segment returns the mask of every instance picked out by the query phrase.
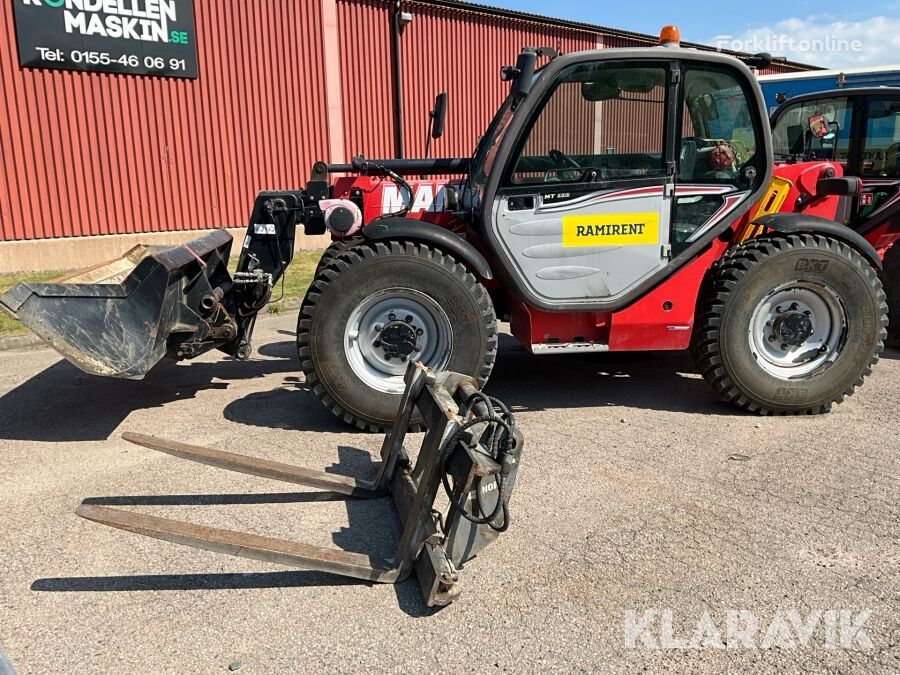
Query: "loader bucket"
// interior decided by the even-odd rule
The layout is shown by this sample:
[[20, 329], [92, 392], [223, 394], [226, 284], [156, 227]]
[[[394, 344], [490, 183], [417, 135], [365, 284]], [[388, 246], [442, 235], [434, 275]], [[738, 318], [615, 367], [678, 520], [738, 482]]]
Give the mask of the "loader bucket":
[[171, 247], [136, 246], [116, 260], [62, 277], [50, 283], [20, 283], [0, 297], [0, 307], [45, 340], [66, 358], [85, 372], [96, 375], [140, 379], [167, 353], [171, 334], [191, 330], [182, 298], [201, 277], [205, 282], [214, 274], [224, 274], [233, 237], [224, 230], [217, 230], [184, 245]]

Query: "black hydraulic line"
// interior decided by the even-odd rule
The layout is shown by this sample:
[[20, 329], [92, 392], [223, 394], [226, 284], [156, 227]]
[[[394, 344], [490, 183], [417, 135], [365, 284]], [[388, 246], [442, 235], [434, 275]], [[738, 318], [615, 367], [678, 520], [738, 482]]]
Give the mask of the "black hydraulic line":
[[[515, 442], [513, 438], [514, 418], [508, 407], [500, 401], [479, 391], [470, 395], [460, 410], [460, 416], [467, 417], [470, 412], [475, 412], [476, 416], [463, 422], [442, 444], [438, 454], [442, 477], [441, 480], [452, 509], [456, 511], [467, 520], [477, 525], [487, 525], [500, 533], [509, 528], [509, 513], [507, 503], [510, 488], [506, 484], [504, 470], [495, 476], [498, 488], [498, 501], [490, 513], [486, 512], [481, 499], [481, 490], [476, 487], [476, 501], [480, 516], [467, 511], [464, 502], [457, 501], [448, 478], [448, 462], [454, 448], [468, 429], [479, 424], [486, 423], [487, 427], [486, 448], [491, 459], [505, 464], [504, 455], [511, 449], [510, 444]], [[502, 512], [502, 520], [499, 524], [495, 522]]]
[[424, 174], [429, 175], [447, 175], [467, 173], [471, 162], [470, 158], [397, 159], [379, 159], [371, 160], [355, 157], [353, 163], [329, 164], [325, 165], [325, 172], [330, 173], [377, 173], [379, 168], [388, 169], [402, 175]]

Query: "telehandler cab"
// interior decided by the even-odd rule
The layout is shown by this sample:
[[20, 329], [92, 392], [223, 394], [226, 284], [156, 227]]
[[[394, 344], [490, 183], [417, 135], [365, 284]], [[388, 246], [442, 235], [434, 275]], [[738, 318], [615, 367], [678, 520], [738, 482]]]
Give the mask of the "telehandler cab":
[[[511, 89], [469, 159], [354, 160], [349, 164], [315, 163], [307, 189], [258, 195], [234, 278], [227, 273], [228, 234], [215, 231], [191, 244], [166, 251], [138, 250], [129, 259], [62, 284], [18, 286], [1, 302], [76, 364], [93, 373], [140, 378], [162, 355], [187, 359], [213, 348], [246, 359], [255, 317], [291, 258], [294, 229], [301, 222], [309, 235], [329, 231], [333, 238], [300, 310], [297, 338], [301, 366], [313, 391], [338, 416], [362, 429], [387, 429], [396, 417], [408, 361], [488, 379], [497, 353], [499, 318], [508, 318], [513, 336], [536, 355], [638, 350], [692, 350], [698, 369], [721, 398], [761, 415], [824, 413], [860, 385], [882, 351], [887, 322], [878, 255], [864, 237], [833, 221], [840, 196], [859, 192], [860, 179], [843, 177], [838, 162], [775, 163], [764, 102], [747, 64], [729, 56], [674, 47], [599, 50], [559, 55], [552, 50], [527, 48], [501, 73]], [[449, 180], [420, 179], [424, 176], [463, 176]]]

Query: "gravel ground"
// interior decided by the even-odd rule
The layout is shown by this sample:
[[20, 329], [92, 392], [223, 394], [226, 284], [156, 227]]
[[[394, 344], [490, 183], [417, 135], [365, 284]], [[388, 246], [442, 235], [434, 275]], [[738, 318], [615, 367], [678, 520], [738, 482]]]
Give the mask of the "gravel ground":
[[[0, 538], [0, 646], [19, 673], [209, 673], [372, 672], [610, 671], [693, 672], [900, 672], [900, 570], [897, 441], [900, 401], [900, 352], [889, 350], [864, 388], [829, 415], [810, 418], [763, 418], [747, 415], [717, 401], [682, 354], [533, 357], [506, 340], [488, 390], [514, 406], [527, 441], [508, 532], [464, 568], [461, 599], [437, 613], [423, 607], [417, 582], [378, 586], [194, 550], [103, 527], [75, 517], [72, 509], [85, 497], [194, 522], [387, 554], [397, 543], [397, 519], [389, 502], [325, 501], [282, 484], [192, 464], [129, 445], [119, 435], [130, 430], [337, 471], [371, 472], [381, 437], [351, 432], [318, 403], [297, 372], [290, 315], [267, 318], [256, 328], [260, 354], [242, 364], [210, 355], [190, 364], [162, 363], [142, 382], [104, 380], [85, 375], [46, 350], [0, 354], [0, 505], [5, 521]], [[753, 614], [759, 630], [743, 644], [729, 628], [729, 620], [748, 622]], [[688, 649], [699, 623], [704, 646]]]

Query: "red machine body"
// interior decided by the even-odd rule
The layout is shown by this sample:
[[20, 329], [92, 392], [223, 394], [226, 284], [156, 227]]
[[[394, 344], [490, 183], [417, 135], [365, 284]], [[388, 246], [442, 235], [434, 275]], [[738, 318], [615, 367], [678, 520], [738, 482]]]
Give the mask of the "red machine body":
[[[688, 348], [692, 333], [699, 288], [708, 269], [732, 243], [747, 240], [754, 232], [753, 220], [762, 215], [777, 212], [793, 212], [834, 220], [842, 198], [835, 196], [816, 196], [816, 183], [822, 176], [842, 177], [841, 164], [828, 162], [776, 165], [771, 188], [756, 207], [737, 220], [700, 255], [666, 280], [626, 307], [614, 312], [547, 312], [528, 305], [519, 297], [502, 290], [509, 287], [497, 279], [479, 279], [492, 292], [504, 293], [512, 333], [518, 341], [533, 352], [552, 353], [555, 345], [592, 344], [605, 343], [611, 351], [680, 350]], [[458, 187], [460, 182], [445, 178], [407, 179], [412, 191], [412, 206], [404, 217], [436, 224], [462, 236], [479, 250], [487, 249], [484, 240], [461, 219], [447, 208], [447, 186]], [[334, 183], [333, 198], [355, 201], [361, 205], [364, 223], [397, 211], [405, 205], [401, 188], [387, 177], [357, 175], [337, 178]]]

